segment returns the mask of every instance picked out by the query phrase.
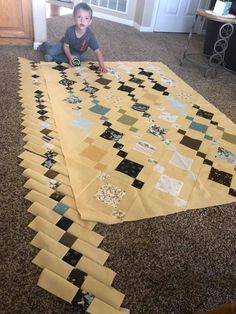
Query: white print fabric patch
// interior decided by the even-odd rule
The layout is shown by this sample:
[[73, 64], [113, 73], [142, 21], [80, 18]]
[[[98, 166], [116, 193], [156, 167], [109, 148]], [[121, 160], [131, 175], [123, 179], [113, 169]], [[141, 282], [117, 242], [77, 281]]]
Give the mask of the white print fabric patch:
[[158, 117], [158, 118], [167, 122], [174, 123], [175, 123], [178, 117], [179, 116], [173, 115], [172, 115], [168, 112], [167, 111], [163, 111]]
[[150, 143], [142, 141], [139, 141], [139, 142], [135, 144], [134, 149], [149, 156], [150, 156], [154, 153], [155, 149]]
[[154, 166], [156, 167], [153, 168], [153, 170], [161, 174], [163, 174], [165, 170], [166, 169], [162, 166], [158, 164]]
[[192, 159], [185, 156], [177, 152], [175, 152], [172, 157], [170, 161], [171, 164], [181, 169], [186, 170], [190, 170], [192, 165], [193, 161]]
[[107, 184], [102, 185], [99, 189], [95, 195], [96, 198], [106, 204], [113, 207], [114, 208], [116, 208], [121, 200], [125, 194], [125, 192], [120, 189], [121, 188], [116, 187], [109, 183], [105, 183]]
[[159, 190], [163, 192], [167, 193], [173, 196], [178, 196], [180, 192], [183, 185], [183, 182], [165, 175], [161, 175], [161, 176], [155, 187]]
[[45, 143], [43, 146], [43, 148], [47, 149], [48, 150], [53, 150], [53, 149], [55, 146], [54, 145], [49, 143]]
[[175, 205], [181, 208], [186, 208], [187, 202], [185, 200], [178, 198], [175, 200]]

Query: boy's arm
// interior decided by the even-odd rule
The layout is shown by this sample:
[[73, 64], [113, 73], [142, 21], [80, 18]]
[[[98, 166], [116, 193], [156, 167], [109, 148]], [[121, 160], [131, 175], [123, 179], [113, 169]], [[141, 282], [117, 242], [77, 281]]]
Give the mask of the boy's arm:
[[99, 71], [103, 73], [106, 73], [107, 71], [107, 70], [104, 64], [104, 59], [101, 51], [99, 48], [94, 51], [98, 62], [99, 64]]
[[64, 53], [65, 53], [68, 59], [70, 65], [73, 66], [74, 66], [73, 63], [73, 59], [75, 56], [71, 54], [70, 49], [68, 44], [64, 43], [63, 50], [64, 48]]

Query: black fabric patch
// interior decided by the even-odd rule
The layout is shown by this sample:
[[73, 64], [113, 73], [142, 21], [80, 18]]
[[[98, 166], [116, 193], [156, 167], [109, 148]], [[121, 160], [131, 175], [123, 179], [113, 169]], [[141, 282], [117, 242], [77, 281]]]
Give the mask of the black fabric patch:
[[121, 150], [116, 154], [119, 156], [123, 158], [124, 158], [129, 154]]
[[229, 195], [236, 197], [236, 189], [234, 189], [230, 188], [229, 191]]
[[208, 179], [223, 185], [230, 187], [233, 176], [232, 174], [222, 171], [219, 170], [213, 167], [212, 166], [210, 173], [208, 177]]
[[158, 83], [156, 83], [152, 88], [158, 91], [163, 92], [167, 90], [167, 87], [164, 86]]
[[89, 69], [95, 72], [99, 72], [99, 67], [94, 65], [93, 63], [90, 67], [89, 65]]
[[63, 258], [61, 259], [64, 261], [73, 266], [77, 266], [76, 265], [83, 255], [80, 253], [70, 248]]
[[148, 105], [137, 103], [134, 104], [130, 107], [134, 110], [138, 111], [143, 112], [147, 111], [150, 107]]
[[43, 94], [43, 91], [39, 90], [37, 90], [33, 93], [40, 95]]
[[113, 124], [107, 121], [106, 121], [102, 124], [105, 126], [111, 127], [110, 126]]
[[206, 154], [201, 152], [197, 152], [197, 154], [196, 155], [204, 159], [205, 159], [206, 155]]
[[218, 122], [214, 121], [209, 122], [214, 125], [218, 125]]
[[197, 139], [192, 138], [185, 135], [181, 141], [180, 140], [180, 144], [185, 145], [185, 146], [190, 148], [194, 150], [199, 150], [199, 149], [201, 145], [202, 141], [201, 141]]
[[48, 151], [44, 154], [46, 158], [50, 160], [54, 158], [53, 157], [57, 156], [57, 153], [53, 151], [49, 150], [51, 151]]
[[71, 273], [69, 275], [67, 279], [67, 280], [75, 285], [75, 286], [80, 287], [81, 287], [84, 282], [85, 278], [87, 275], [86, 273], [76, 268], [74, 269], [73, 269]]
[[68, 230], [73, 223], [73, 221], [63, 216], [57, 223], [56, 226], [66, 231], [67, 230]]
[[136, 178], [144, 166], [142, 165], [127, 159], [123, 159], [120, 164], [119, 164], [115, 170], [123, 173], [133, 178]]
[[49, 142], [54, 138], [48, 135], [43, 135], [42, 138], [44, 141]]
[[201, 109], [200, 108], [196, 114], [197, 115], [203, 117], [203, 118], [211, 120], [213, 118], [214, 114], [203, 110]]
[[41, 94], [37, 94], [34, 96], [36, 99], [40, 99], [44, 97], [42, 93]]
[[118, 141], [123, 137], [123, 133], [121, 133], [111, 128], [107, 128], [100, 136], [105, 139], [108, 140]]
[[69, 86], [68, 87], [67, 85], [66, 90], [71, 91], [73, 90], [73, 87]]
[[111, 83], [113, 81], [104, 78], [102, 77], [98, 79], [95, 81], [102, 85], [107, 85]]
[[206, 164], [210, 166], [213, 166], [213, 162], [212, 161], [208, 159], [204, 159], [203, 164]]
[[61, 65], [58, 65], [52, 68], [53, 69], [57, 70], [61, 72], [69, 68], [66, 67]]
[[89, 93], [91, 95], [92, 95], [98, 91], [98, 89], [94, 87], [90, 86], [86, 85], [88, 86], [86, 86], [80, 91], [83, 91]]
[[45, 115], [48, 111], [41, 109], [36, 112], [41, 115]]
[[133, 77], [133, 78], [130, 79], [129, 81], [130, 81], [137, 84], [141, 84], [145, 81], [138, 78]]
[[36, 106], [37, 108], [41, 109], [45, 109], [47, 107], [44, 105], [40, 104]]
[[124, 145], [118, 142], [114, 142], [116, 143], [112, 146], [117, 149], [122, 149]]
[[151, 114], [147, 112], [144, 112], [143, 115], [143, 117], [148, 118], [152, 115]]
[[154, 74], [151, 72], [146, 71], [142, 70], [138, 73], [138, 74], [146, 76], [149, 78]]
[[46, 121], [49, 117], [42, 115], [37, 118], [42, 121]]
[[43, 99], [40, 99], [36, 98], [35, 101], [36, 103], [41, 104], [45, 102]]
[[66, 195], [60, 192], [56, 191], [50, 195], [50, 198], [54, 199], [55, 201], [60, 202], [64, 197]]
[[136, 188], [141, 189], [143, 186], [144, 184], [145, 183], [139, 180], [135, 179], [132, 184], [132, 186], [134, 186]]
[[200, 106], [199, 106], [195, 104], [192, 106], [192, 107], [196, 109], [200, 109]]
[[59, 83], [65, 86], [70, 86], [76, 83], [75, 81], [67, 79], [68, 78], [65, 78], [61, 80], [60, 79]]
[[183, 135], [187, 134], [186, 133], [186, 131], [181, 129], [178, 129], [177, 132]]
[[127, 85], [122, 85], [117, 89], [125, 92], [126, 92], [130, 94], [130, 93], [135, 89]]

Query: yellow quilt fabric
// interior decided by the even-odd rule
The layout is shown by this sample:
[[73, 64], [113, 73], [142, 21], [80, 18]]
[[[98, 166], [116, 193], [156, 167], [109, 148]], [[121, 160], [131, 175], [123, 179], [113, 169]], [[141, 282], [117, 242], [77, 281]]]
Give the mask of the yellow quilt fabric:
[[[191, 209], [234, 202], [236, 194], [236, 178], [235, 174], [236, 156], [236, 128], [235, 124], [176, 75], [164, 64], [156, 62], [107, 62], [108, 73], [101, 75], [93, 62], [84, 63], [78, 68], [72, 68], [65, 64], [47, 63], [40, 63], [42, 77], [33, 78], [37, 80], [45, 80], [60, 141], [77, 207], [82, 219], [110, 224], [118, 223], [169, 214]], [[42, 120], [47, 124], [47, 113], [42, 113]]]

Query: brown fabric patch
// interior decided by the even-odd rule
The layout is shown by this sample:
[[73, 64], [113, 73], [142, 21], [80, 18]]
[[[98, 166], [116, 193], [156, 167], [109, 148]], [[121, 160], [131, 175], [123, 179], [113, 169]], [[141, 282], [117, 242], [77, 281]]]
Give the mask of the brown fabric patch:
[[197, 150], [200, 148], [202, 141], [189, 137], [185, 135], [181, 141], [180, 144], [184, 145], [192, 149]]
[[58, 174], [59, 173], [53, 170], [48, 170], [45, 174], [45, 176], [51, 179], [54, 179]]
[[67, 232], [65, 232], [59, 241], [62, 244], [68, 247], [71, 247], [73, 244], [77, 239], [78, 238], [73, 235]]
[[98, 162], [106, 153], [106, 151], [94, 145], [91, 145], [85, 149], [81, 152], [81, 155], [93, 161]]

